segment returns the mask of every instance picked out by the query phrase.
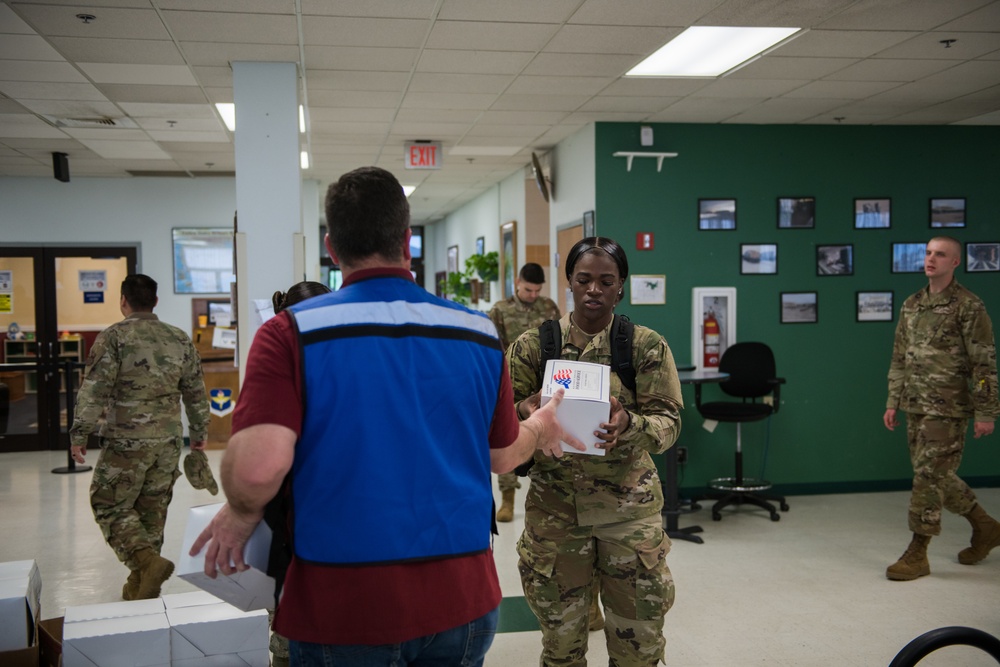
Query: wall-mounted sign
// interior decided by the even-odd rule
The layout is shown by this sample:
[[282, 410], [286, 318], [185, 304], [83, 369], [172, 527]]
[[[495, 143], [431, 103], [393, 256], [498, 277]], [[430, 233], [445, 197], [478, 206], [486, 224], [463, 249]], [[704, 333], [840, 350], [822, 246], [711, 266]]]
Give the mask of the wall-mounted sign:
[[441, 169], [443, 161], [442, 147], [441, 142], [425, 142], [412, 141], [404, 143], [404, 167], [407, 169]]
[[107, 272], [104, 270], [79, 270], [79, 275], [78, 279], [80, 291], [88, 292], [103, 291], [107, 288]]
[[652, 250], [654, 246], [654, 234], [651, 232], [640, 232], [636, 234], [636, 246], [637, 250]]

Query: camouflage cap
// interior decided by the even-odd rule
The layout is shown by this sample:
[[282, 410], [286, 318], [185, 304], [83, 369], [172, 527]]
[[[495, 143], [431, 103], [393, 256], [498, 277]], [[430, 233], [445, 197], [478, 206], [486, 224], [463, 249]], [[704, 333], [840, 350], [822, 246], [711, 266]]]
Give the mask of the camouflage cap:
[[218, 493], [218, 486], [211, 469], [205, 452], [200, 450], [192, 450], [185, 458], [183, 464], [185, 474], [190, 484], [196, 489], [207, 489], [213, 496]]

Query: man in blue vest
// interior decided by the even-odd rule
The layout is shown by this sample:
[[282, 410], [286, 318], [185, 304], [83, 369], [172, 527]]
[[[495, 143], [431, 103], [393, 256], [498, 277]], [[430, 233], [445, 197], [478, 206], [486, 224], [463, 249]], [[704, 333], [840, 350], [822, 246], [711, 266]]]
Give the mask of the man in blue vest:
[[292, 665], [342, 665], [401, 664], [481, 665], [495, 630], [500, 591], [491, 548], [492, 497], [490, 472], [507, 472], [539, 450], [560, 457], [560, 440], [585, 448], [559, 426], [554, 412], [561, 396], [520, 424], [514, 411], [511, 384], [497, 331], [485, 315], [436, 297], [414, 283], [410, 269], [409, 207], [399, 182], [387, 171], [369, 166], [346, 174], [330, 187], [326, 198], [327, 248], [345, 276], [342, 289], [294, 305], [263, 325], [254, 339], [221, 473], [228, 502], [191, 549], [194, 555], [207, 543], [205, 570], [209, 576], [245, 569], [242, 548], [289, 469], [292, 474], [291, 542], [294, 550], [274, 619], [274, 630], [289, 638]]

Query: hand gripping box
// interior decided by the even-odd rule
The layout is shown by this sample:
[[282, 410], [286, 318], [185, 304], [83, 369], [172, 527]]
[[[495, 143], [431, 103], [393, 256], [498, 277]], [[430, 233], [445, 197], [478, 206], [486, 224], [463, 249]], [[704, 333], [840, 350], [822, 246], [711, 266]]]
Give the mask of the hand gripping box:
[[271, 531], [265, 522], [261, 521], [246, 544], [244, 550], [244, 562], [250, 565], [250, 569], [227, 576], [220, 572], [214, 580], [204, 574], [205, 548], [195, 556], [188, 555], [193, 543], [223, 506], [223, 502], [191, 508], [183, 540], [183, 544], [176, 571], [178, 576], [243, 611], [273, 608], [275, 583], [273, 577], [266, 576], [271, 540]]
[[593, 434], [595, 430], [600, 430], [599, 425], [608, 421], [610, 414], [610, 367], [601, 364], [555, 359], [547, 361], [541, 392], [541, 405], [545, 405], [559, 388], [565, 389], [564, 397], [556, 412], [562, 427], [588, 447], [582, 452], [562, 443], [562, 450], [572, 453], [604, 456], [606, 451], [595, 446], [600, 440]]
[[170, 667], [170, 633], [164, 606], [161, 598], [153, 599], [67, 607], [63, 624], [62, 667]]
[[187, 593], [163, 596], [170, 632], [171, 667], [191, 667], [207, 665], [234, 667], [268, 667], [270, 662], [268, 613], [264, 610], [244, 612], [203, 590]]
[[35, 560], [25, 560], [0, 563], [0, 665], [7, 667], [35, 667], [38, 662], [38, 652], [36, 630], [40, 615], [41, 578]]

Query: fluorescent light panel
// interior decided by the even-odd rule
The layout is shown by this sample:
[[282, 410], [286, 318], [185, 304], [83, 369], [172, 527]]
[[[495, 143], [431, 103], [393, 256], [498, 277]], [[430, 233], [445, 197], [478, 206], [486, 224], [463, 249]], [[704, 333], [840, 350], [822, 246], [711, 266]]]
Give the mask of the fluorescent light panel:
[[797, 32], [801, 28], [784, 28], [766, 27], [758, 28], [695, 26], [687, 29], [628, 72], [625, 76], [667, 76], [714, 77], [719, 76]]
[[302, 169], [308, 169], [310, 166], [310, 162], [309, 155], [308, 151], [304, 150], [300, 152], [300, 165]]
[[231, 131], [235, 131], [235, 107], [234, 103], [216, 103], [216, 107], [227, 127]]

